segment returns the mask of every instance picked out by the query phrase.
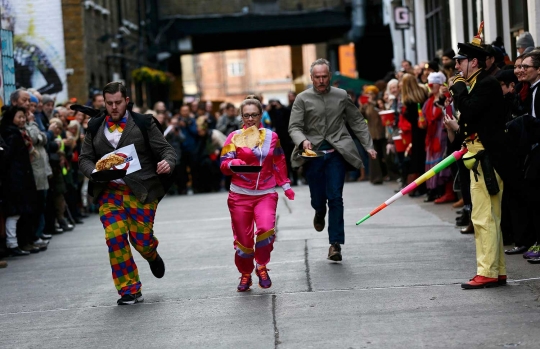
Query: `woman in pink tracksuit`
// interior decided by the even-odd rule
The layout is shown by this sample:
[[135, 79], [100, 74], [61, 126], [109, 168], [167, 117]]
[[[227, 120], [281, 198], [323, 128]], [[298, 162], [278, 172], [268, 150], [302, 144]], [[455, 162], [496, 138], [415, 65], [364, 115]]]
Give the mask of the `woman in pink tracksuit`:
[[[239, 130], [234, 132], [229, 135], [224, 145], [221, 156], [221, 171], [226, 175], [233, 175], [228, 200], [228, 206], [230, 211], [234, 238], [235, 258], [235, 263], [241, 275], [237, 291], [242, 292], [249, 290], [252, 283], [251, 274], [254, 268], [253, 260], [256, 260], [256, 273], [259, 278], [259, 287], [268, 288], [272, 285], [266, 266], [269, 262], [275, 236], [275, 221], [278, 195], [275, 189], [276, 184], [281, 186], [289, 200], [294, 200], [294, 192], [290, 186], [284, 153], [281, 147], [277, 134], [261, 126], [262, 108], [261, 102], [249, 95], [241, 104], [240, 111], [244, 124], [244, 129], [255, 125], [259, 128], [260, 136], [259, 145], [253, 148], [241, 147], [237, 148], [232, 142], [232, 136], [243, 131]], [[258, 173], [232, 173], [230, 165], [262, 165], [262, 170]]]

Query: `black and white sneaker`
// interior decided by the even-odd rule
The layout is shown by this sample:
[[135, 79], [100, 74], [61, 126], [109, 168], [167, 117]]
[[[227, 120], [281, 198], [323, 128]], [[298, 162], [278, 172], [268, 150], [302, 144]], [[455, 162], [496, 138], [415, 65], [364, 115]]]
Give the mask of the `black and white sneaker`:
[[133, 305], [137, 303], [142, 302], [144, 301], [144, 297], [143, 297], [141, 292], [139, 292], [135, 294], [127, 294], [121, 297], [117, 302], [118, 305]]

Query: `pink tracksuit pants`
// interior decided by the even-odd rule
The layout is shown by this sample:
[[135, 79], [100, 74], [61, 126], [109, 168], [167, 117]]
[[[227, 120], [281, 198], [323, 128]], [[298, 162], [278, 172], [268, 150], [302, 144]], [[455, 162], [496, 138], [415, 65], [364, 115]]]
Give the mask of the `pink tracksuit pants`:
[[254, 268], [253, 259], [259, 265], [266, 265], [270, 260], [270, 256], [275, 238], [275, 228], [276, 212], [278, 197], [278, 193], [273, 193], [256, 196], [247, 195], [230, 192], [228, 199], [228, 206], [230, 211], [234, 238], [235, 258], [235, 263], [240, 273], [247, 274], [251, 274]]

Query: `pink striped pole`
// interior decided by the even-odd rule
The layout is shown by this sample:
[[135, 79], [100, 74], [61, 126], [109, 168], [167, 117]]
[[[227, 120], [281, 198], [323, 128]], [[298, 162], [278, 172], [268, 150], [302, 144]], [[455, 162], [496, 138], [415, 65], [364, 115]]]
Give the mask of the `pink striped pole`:
[[467, 148], [463, 148], [460, 150], [454, 152], [428, 171], [419, 177], [413, 182], [408, 185], [399, 192], [380, 205], [356, 223], [356, 225], [359, 225], [400, 198], [407, 194], [411, 192], [421, 184], [458, 160], [467, 152]]

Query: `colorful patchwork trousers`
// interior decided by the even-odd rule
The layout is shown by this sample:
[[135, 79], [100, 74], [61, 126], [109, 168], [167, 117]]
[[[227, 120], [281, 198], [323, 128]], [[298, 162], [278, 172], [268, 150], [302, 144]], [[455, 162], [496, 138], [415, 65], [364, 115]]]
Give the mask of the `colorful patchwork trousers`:
[[127, 186], [114, 183], [110, 183], [108, 188], [104, 190], [99, 200], [99, 215], [104, 228], [106, 241], [108, 248], [113, 280], [118, 293], [122, 296], [126, 294], [135, 294], [141, 290], [141, 283], [139, 279], [138, 270], [132, 255], [130, 244], [148, 261], [153, 261], [157, 255], [158, 240], [153, 236], [153, 224], [158, 200], [147, 204], [141, 203]]
[[254, 266], [253, 259], [259, 265], [267, 265], [270, 260], [270, 256], [275, 238], [275, 229], [276, 211], [278, 199], [278, 193], [273, 193], [256, 196], [247, 195], [230, 192], [228, 199], [228, 206], [230, 210], [234, 240], [235, 256], [235, 263], [240, 273], [247, 274], [252, 273]]

